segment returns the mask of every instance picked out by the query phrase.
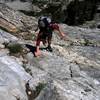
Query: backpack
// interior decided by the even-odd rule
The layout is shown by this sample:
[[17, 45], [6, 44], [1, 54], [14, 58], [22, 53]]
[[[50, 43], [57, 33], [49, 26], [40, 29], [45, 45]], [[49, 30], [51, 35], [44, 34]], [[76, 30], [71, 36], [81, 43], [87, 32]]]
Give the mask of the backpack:
[[47, 17], [40, 17], [38, 21], [38, 24], [39, 28], [46, 28], [50, 25], [51, 21], [51, 19]]

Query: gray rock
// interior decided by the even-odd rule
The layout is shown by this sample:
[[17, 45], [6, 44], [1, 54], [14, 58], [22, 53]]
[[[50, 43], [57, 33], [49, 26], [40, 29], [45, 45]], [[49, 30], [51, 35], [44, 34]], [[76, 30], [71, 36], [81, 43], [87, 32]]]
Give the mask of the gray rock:
[[0, 49], [4, 49], [6, 47], [2, 44], [0, 44]]
[[27, 96], [25, 90], [25, 82], [26, 82], [32, 77], [24, 71], [24, 70], [15, 60], [8, 56], [3, 56], [1, 57], [0, 58], [0, 67], [1, 65], [0, 70], [0, 100], [17, 100], [15, 99], [20, 98], [20, 100], [27, 100]]
[[[99, 100], [100, 98], [99, 93], [100, 93], [99, 89], [100, 87], [100, 83], [98, 78], [95, 78], [94, 80], [93, 72], [90, 72], [89, 74], [89, 70], [87, 70], [88, 67], [89, 69], [89, 65], [88, 65], [87, 69], [85, 64], [84, 65], [82, 68], [81, 64], [85, 63], [84, 61], [83, 58], [84, 58], [83, 54], [85, 54], [84, 51], [88, 49], [88, 52], [92, 51], [92, 49], [88, 47], [84, 47], [84, 49], [80, 49], [83, 47], [78, 47], [76, 46], [71, 49], [70, 50], [69, 56], [68, 53], [63, 52], [62, 53], [59, 49], [59, 56], [55, 51], [54, 53], [50, 53], [45, 51], [42, 51], [42, 53], [41, 57], [37, 58], [34, 58], [34, 56], [30, 57], [30, 59], [28, 59], [32, 67], [28, 67], [33, 70], [31, 70], [32, 72], [32, 76], [35, 78], [34, 81], [36, 87], [36, 84], [46, 82], [48, 83], [46, 87], [42, 90], [41, 91], [39, 95], [36, 99], [37, 100], [74, 100], [81, 100], [79, 99], [88, 100], [92, 100], [96, 99]], [[87, 59], [88, 61], [91, 57], [91, 55], [88, 55], [90, 58]], [[97, 56], [96, 55], [94, 59], [96, 60], [98, 58], [96, 58]], [[95, 62], [93, 66], [96, 67]], [[66, 52], [69, 48], [68, 48], [64, 50], [66, 50]], [[93, 52], [89, 54], [93, 54], [95, 52]], [[56, 49], [56, 45], [55, 48], [53, 49]], [[99, 49], [95, 50], [98, 51], [98, 50]], [[82, 53], [82, 55], [79, 54]], [[93, 71], [95, 70], [96, 72], [95, 68]], [[92, 48], [95, 49], [97, 48]], [[98, 75], [99, 77], [99, 72]], [[60, 49], [62, 48], [58, 48]], [[98, 54], [97, 52], [96, 54]], [[86, 68], [86, 70], [84, 69]], [[78, 50], [80, 51], [77, 51]]]
[[[29, 84], [31, 88], [31, 89], [35, 90], [39, 83], [46, 83], [45, 87], [41, 90], [39, 94], [35, 100], [100, 100], [100, 77], [99, 79], [100, 73], [100, 49], [99, 44], [100, 46], [100, 41], [99, 36], [100, 38], [99, 30], [90, 29], [75, 27], [68, 26], [63, 24], [61, 26], [67, 36], [69, 40], [68, 41], [60, 40], [60, 38], [56, 35], [54, 35], [54, 38], [52, 46], [53, 47], [53, 51], [52, 53], [45, 50], [41, 51], [42, 55], [40, 57], [36, 57], [31, 53], [26, 54], [28, 55], [24, 55], [26, 60], [29, 62], [23, 66], [25, 68], [22, 68], [21, 64], [19, 60], [21, 58], [11, 57], [7, 56], [7, 51], [1, 51], [0, 49], [0, 66], [1, 64], [0, 71], [0, 99], [5, 100], [16, 100], [16, 97], [20, 97], [21, 100], [27, 100], [27, 96], [25, 92], [25, 84], [29, 79]], [[1, 11], [0, 15], [4, 18], [10, 21], [13, 20], [14, 24], [14, 25], [23, 27], [23, 24], [19, 19], [26, 19], [29, 17], [27, 17], [21, 13], [15, 12], [11, 10], [12, 12], [8, 11], [11, 9], [4, 9], [4, 5], [0, 5], [1, 10], [3, 6], [3, 8], [5, 12], [5, 14], [1, 13], [4, 11]], [[12, 36], [7, 33], [0, 30], [1, 43], [5, 42], [4, 38], [8, 41], [16, 41], [15, 37]], [[86, 39], [93, 42], [93, 45], [87, 44], [89, 45], [83, 45]], [[12, 14], [18, 15], [17, 17], [13, 16], [7, 17], [8, 16], [6, 10]], [[29, 21], [30, 20], [29, 24], [27, 19], [26, 23], [30, 26], [33, 24], [30, 24], [33, 18], [29, 18]], [[22, 41], [18, 41], [22, 44], [24, 44], [24, 42]], [[17, 23], [17, 19], [18, 17], [18, 22]], [[31, 76], [29, 75], [31, 72]], [[28, 73], [24, 72], [27, 71]]]
[[[30, 67], [30, 68], [32, 72], [32, 76], [36, 78], [34, 80], [36, 84], [39, 82], [47, 82], [47, 86], [42, 90], [36, 100], [100, 100], [100, 95], [99, 97], [100, 89], [100, 77], [99, 79], [100, 73], [100, 59], [99, 55], [100, 53], [100, 49], [98, 45], [97, 47], [91, 46], [85, 46], [80, 44], [78, 47], [76, 44], [71, 45], [70, 46], [68, 41], [65, 41], [59, 40], [59, 38], [56, 39], [55, 38], [52, 46], [53, 48], [53, 53], [50, 53], [44, 50], [43, 52], [42, 50], [42, 55], [38, 58], [39, 57], [35, 58], [34, 56], [29, 56], [30, 59], [28, 59], [32, 67]], [[95, 38], [91, 37], [96, 40], [99, 44], [99, 32], [98, 30], [84, 29], [77, 27], [71, 27], [67, 26], [64, 30], [66, 32], [68, 32], [67, 37], [69, 37], [69, 41], [70, 41], [74, 42], [76, 38], [77, 39], [84, 38], [80, 35], [85, 35], [87, 38], [87, 34], [90, 36], [94, 35]], [[79, 38], [76, 37], [79, 36]], [[77, 41], [78, 43], [80, 42], [78, 41]]]
[[18, 41], [18, 38], [12, 35], [11, 34], [0, 29], [0, 43], [7, 43], [11, 42]]
[[14, 1], [8, 0], [0, 0], [1, 4], [2, 3], [8, 4], [7, 5], [15, 10], [19, 10], [32, 11], [32, 4], [31, 0], [27, 0], [24, 2], [23, 2], [20, 0], [12, 0]]
[[[7, 29], [5, 30], [9, 31], [13, 33], [17, 33], [15, 32], [19, 33], [21, 31], [25, 32], [29, 32], [30, 33], [29, 29], [30, 31], [31, 29], [31, 31], [35, 29], [36, 29], [37, 25], [37, 21], [36, 18], [32, 17], [29, 17], [20, 12], [14, 10], [10, 8], [6, 5], [4, 4], [0, 4], [0, 16], [2, 23], [0, 24], [2, 28]], [[10, 30], [9, 28], [10, 26]]]

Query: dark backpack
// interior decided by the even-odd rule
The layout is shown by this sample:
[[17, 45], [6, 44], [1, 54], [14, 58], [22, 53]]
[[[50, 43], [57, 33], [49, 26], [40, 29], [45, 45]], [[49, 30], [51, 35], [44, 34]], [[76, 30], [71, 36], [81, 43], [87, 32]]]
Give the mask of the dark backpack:
[[40, 17], [38, 21], [38, 26], [41, 28], [46, 28], [50, 25], [51, 21], [51, 19], [46, 17]]

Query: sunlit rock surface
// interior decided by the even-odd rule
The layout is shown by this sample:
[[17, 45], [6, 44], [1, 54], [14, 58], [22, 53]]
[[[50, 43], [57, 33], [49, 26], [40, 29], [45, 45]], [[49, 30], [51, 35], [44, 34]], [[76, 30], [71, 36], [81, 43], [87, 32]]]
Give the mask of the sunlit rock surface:
[[[0, 100], [100, 100], [100, 46], [100, 30], [96, 28], [96, 29], [85, 28], [79, 27], [72, 27], [64, 24], [60, 24], [61, 28], [61, 29], [66, 35], [66, 40], [61, 40], [57, 34], [58, 33], [54, 32], [53, 37], [52, 44], [53, 52], [49, 52], [44, 49], [41, 50], [42, 55], [39, 57], [34, 57], [33, 53], [28, 50], [29, 51], [24, 54], [24, 56], [21, 55], [17, 57], [13, 55], [10, 55], [9, 51], [6, 47], [4, 43], [20, 43], [22, 44], [24, 49], [29, 49], [24, 46], [27, 44], [35, 46], [35, 43], [31, 40], [26, 40], [22, 39], [22, 40], [15, 36], [11, 35], [12, 34], [9, 30], [9, 32], [6, 32], [2, 29], [6, 29], [6, 26], [3, 26], [0, 30], [0, 84]], [[6, 8], [6, 5], [0, 4], [0, 17], [8, 22], [13, 22], [10, 24], [14, 24], [17, 28], [22, 27], [19, 29], [23, 29], [27, 27], [23, 28], [23, 24], [27, 26], [33, 27], [32, 25], [36, 26], [37, 20], [34, 18], [27, 17], [23, 14], [12, 10], [12, 8], [10, 11], [10, 8]], [[30, 87], [27, 96], [25, 84], [28, 82]], [[38, 87], [40, 82], [41, 83], [45, 86], [44, 87], [40, 86], [37, 90], [37, 85]], [[26, 28], [29, 30], [33, 32], [34, 28]], [[18, 14], [18, 16], [16, 17], [12, 15], [14, 14]], [[31, 95], [31, 93], [33, 98], [29, 99]], [[24, 30], [25, 33], [28, 30]], [[43, 45], [41, 45], [41, 48], [43, 48]], [[31, 89], [34, 92], [30, 92]], [[37, 95], [34, 97], [35, 94], [39, 94]], [[26, 23], [22, 23], [22, 21], [24, 22]], [[31, 20], [34, 19], [35, 21]], [[25, 18], [26, 20], [23, 19]], [[30, 21], [25, 21], [28, 20]]]

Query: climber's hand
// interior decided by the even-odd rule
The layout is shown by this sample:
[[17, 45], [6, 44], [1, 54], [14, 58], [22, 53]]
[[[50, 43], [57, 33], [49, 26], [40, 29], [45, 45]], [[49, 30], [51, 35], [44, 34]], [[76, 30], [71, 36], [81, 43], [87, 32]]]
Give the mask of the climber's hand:
[[68, 40], [66, 36], [64, 35], [65, 36], [61, 36], [61, 40], [67, 41]]

